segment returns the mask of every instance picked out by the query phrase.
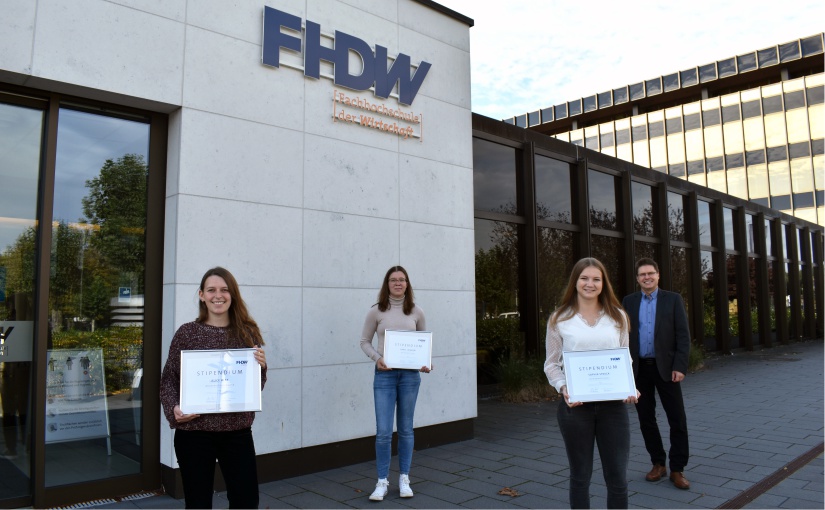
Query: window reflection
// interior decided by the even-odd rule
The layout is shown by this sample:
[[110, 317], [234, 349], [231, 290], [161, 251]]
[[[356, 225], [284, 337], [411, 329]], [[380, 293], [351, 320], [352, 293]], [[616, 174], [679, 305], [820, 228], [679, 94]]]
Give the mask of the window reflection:
[[603, 236], [591, 235], [592, 251], [592, 257], [596, 258], [603, 263], [607, 271], [616, 296], [623, 296], [627, 294], [626, 287], [624, 281], [624, 249], [621, 239]]
[[473, 173], [474, 193], [474, 209], [492, 212], [503, 212], [517, 215], [516, 172], [517, 164], [516, 159], [517, 153], [516, 149], [477, 138], [473, 138], [473, 153], [474, 169]]
[[37, 237], [37, 197], [44, 116], [43, 111], [0, 103], [0, 336], [2, 340], [0, 344], [0, 395], [3, 434], [0, 438], [0, 449], [4, 454], [0, 487], [0, 500], [27, 496], [31, 494], [30, 474], [31, 414], [29, 410], [34, 335], [35, 303], [35, 245]]
[[729, 331], [731, 336], [730, 343], [731, 348], [739, 348], [739, 336], [740, 332], [739, 323], [739, 310], [737, 280], [737, 267], [736, 262], [737, 256], [733, 255], [727, 255], [725, 259], [727, 272], [727, 300], [729, 319]]
[[710, 350], [716, 350], [716, 318], [715, 295], [715, 283], [713, 259], [713, 253], [706, 251], [701, 251], [700, 258], [700, 266], [703, 312], [703, 324], [705, 339], [705, 347]]
[[536, 169], [535, 173], [536, 191], [537, 215], [541, 219], [566, 223], [572, 223], [571, 192], [571, 167], [569, 163], [552, 159], [544, 156], [536, 155], [535, 160]]
[[660, 245], [657, 244], [634, 241], [634, 253], [636, 260], [643, 258], [650, 258], [656, 261], [660, 261]]
[[[549, 314], [559, 306], [561, 297], [565, 289], [570, 271], [575, 263], [579, 258], [575, 248], [578, 244], [575, 233], [558, 229], [538, 228], [538, 265], [539, 319], [545, 327]], [[539, 331], [544, 332], [544, 327]]]
[[656, 236], [655, 225], [656, 225], [651, 187], [641, 183], [631, 182], [634, 233], [638, 235], [651, 236]]
[[697, 202], [698, 206], [698, 215], [699, 237], [701, 245], [712, 246], [711, 223], [710, 203], [700, 200]]
[[686, 233], [684, 207], [684, 197], [676, 193], [668, 192], [668, 227], [670, 239], [681, 241], [686, 241], [687, 238]]
[[619, 228], [617, 216], [616, 197], [616, 179], [614, 176], [590, 169], [588, 172], [588, 191], [590, 203], [590, 222], [592, 227], [610, 230], [616, 230]]
[[49, 294], [51, 348], [47, 352], [46, 452], [45, 485], [53, 486], [140, 472], [141, 401], [138, 383], [142, 369], [145, 238], [149, 126], [145, 123], [107, 117], [63, 108], [59, 112], [55, 185], [56, 191], [52, 222], [52, 260]]
[[477, 332], [478, 366], [478, 384], [488, 384], [496, 381], [495, 368], [501, 360], [508, 358], [511, 352], [521, 353], [525, 345], [522, 339], [523, 332], [521, 326], [518, 294], [519, 290], [519, 241], [520, 227], [516, 224], [489, 220], [475, 219], [476, 328]]
[[690, 305], [691, 301], [689, 292], [691, 275], [690, 270], [689, 249], [680, 247], [671, 247], [671, 286], [670, 290], [677, 292], [681, 295], [685, 304], [690, 324], [693, 324], [690, 320], [693, 311]]
[[752, 253], [756, 252], [755, 240], [754, 223], [754, 216], [746, 213], [745, 216], [745, 230], [747, 246], [747, 252]]
[[734, 233], [734, 211], [726, 207], [723, 210], [723, 221], [725, 241], [725, 248], [729, 250], [738, 249], [740, 247], [735, 246]]

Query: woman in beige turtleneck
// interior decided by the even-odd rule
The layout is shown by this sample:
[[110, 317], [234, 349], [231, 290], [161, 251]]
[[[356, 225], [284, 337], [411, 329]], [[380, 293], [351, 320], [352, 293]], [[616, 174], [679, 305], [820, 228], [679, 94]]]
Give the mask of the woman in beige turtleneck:
[[[375, 362], [374, 391], [376, 422], [376, 462], [378, 481], [375, 490], [370, 496], [369, 500], [380, 501], [388, 494], [388, 482], [393, 426], [393, 415], [397, 413], [396, 425], [398, 433], [399, 479], [399, 491], [402, 498], [413, 497], [413, 492], [410, 487], [409, 474], [414, 444], [413, 420], [416, 401], [420, 384], [420, 372], [430, 373], [430, 367], [423, 367], [419, 370], [389, 369], [383, 359], [385, 330], [426, 331], [426, 323], [423, 311], [414, 302], [413, 290], [406, 270], [400, 266], [393, 266], [386, 273], [376, 304], [371, 307], [365, 319], [360, 345], [365, 354]], [[378, 340], [377, 350], [372, 342], [377, 333]]]

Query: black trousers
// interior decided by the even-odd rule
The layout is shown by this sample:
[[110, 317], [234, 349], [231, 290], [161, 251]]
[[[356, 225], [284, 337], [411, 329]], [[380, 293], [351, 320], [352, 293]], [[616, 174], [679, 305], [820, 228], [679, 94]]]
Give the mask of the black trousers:
[[212, 508], [212, 504], [215, 461], [219, 463], [227, 489], [227, 495], [230, 509], [258, 509], [259, 497], [255, 450], [251, 429], [247, 428], [235, 431], [217, 432], [176, 430], [174, 437], [175, 450], [180, 468], [184, 491], [186, 508]]
[[621, 401], [590, 402], [570, 409], [562, 398], [557, 410], [557, 417], [568, 457], [570, 475], [569, 486], [569, 498], [570, 508], [579, 509], [590, 509], [590, 493], [589, 489], [592, 475], [594, 458], [594, 443], [598, 447], [605, 483], [607, 487], [607, 508], [628, 509], [627, 469], [629, 460], [630, 434], [628, 412], [625, 404]]
[[668, 457], [664, 449], [662, 439], [657, 422], [655, 393], [658, 392], [661, 403], [666, 415], [670, 429], [670, 441], [669, 466], [671, 471], [682, 472], [688, 463], [689, 449], [687, 423], [680, 383], [675, 383], [669, 380], [663, 380], [659, 373], [655, 362], [640, 360], [638, 373], [636, 379], [637, 390], [642, 394], [637, 404], [636, 408], [645, 445], [653, 464], [667, 465]]

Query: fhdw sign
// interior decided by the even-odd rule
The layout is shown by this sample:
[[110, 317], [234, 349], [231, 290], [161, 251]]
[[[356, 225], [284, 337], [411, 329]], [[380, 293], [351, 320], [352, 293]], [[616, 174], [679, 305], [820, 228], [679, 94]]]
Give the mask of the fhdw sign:
[[[389, 97], [394, 87], [398, 83], [398, 102], [411, 106], [432, 65], [424, 60], [417, 66], [411, 66], [411, 57], [400, 52], [391, 63], [387, 48], [375, 44], [375, 50], [365, 41], [352, 35], [336, 30], [334, 34], [334, 48], [322, 45], [321, 26], [307, 19], [304, 25], [300, 17], [266, 6], [264, 10], [263, 45], [262, 63], [268, 66], [281, 67], [281, 48], [298, 53], [302, 56], [304, 75], [318, 80], [321, 76], [321, 62], [326, 61], [334, 66], [333, 82], [338, 86], [358, 91], [365, 91], [374, 88], [374, 96], [385, 99]], [[350, 53], [357, 54], [363, 64], [359, 74], [352, 74], [350, 67]], [[292, 31], [295, 35], [282, 32], [282, 27]]]

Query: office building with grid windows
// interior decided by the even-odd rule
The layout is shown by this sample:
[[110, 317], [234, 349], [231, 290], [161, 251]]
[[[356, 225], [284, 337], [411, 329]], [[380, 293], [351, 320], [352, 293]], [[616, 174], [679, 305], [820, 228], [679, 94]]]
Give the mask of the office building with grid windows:
[[823, 225], [825, 221], [825, 156], [823, 152], [825, 109], [823, 102], [823, 37], [821, 33], [577, 99], [506, 119], [511, 123], [671, 175]]

